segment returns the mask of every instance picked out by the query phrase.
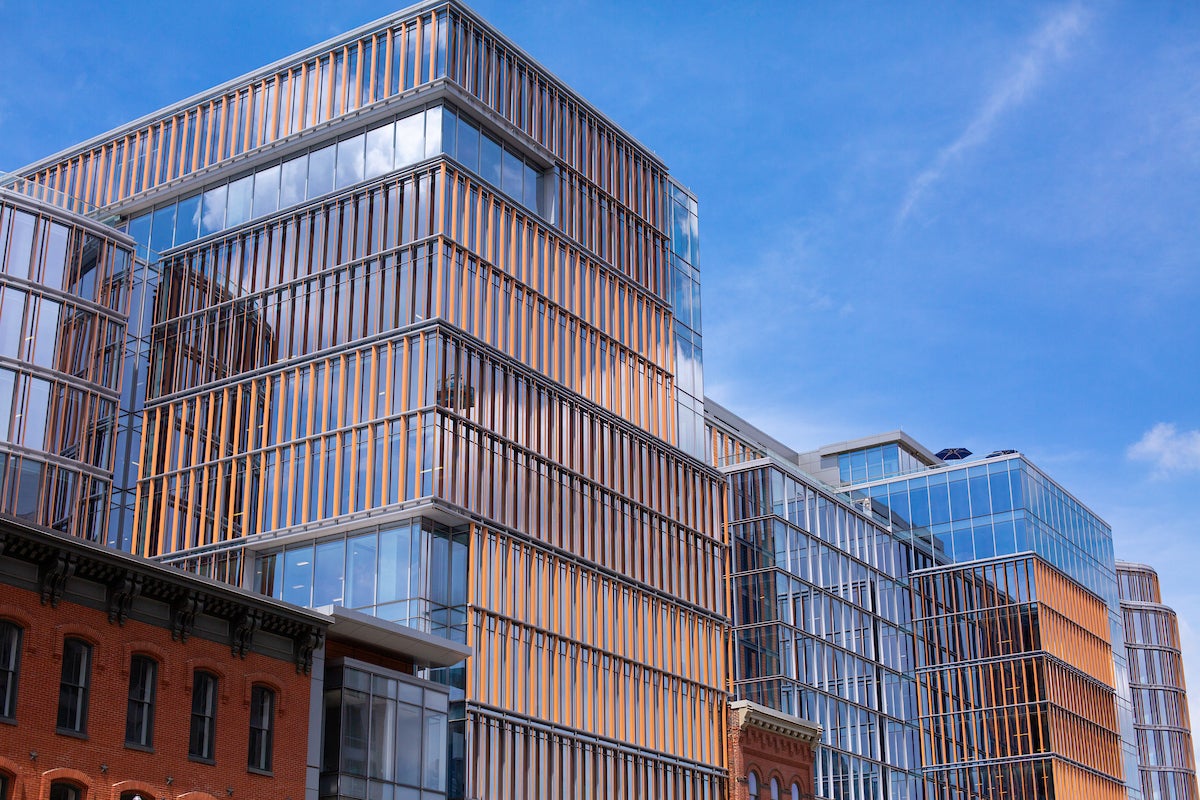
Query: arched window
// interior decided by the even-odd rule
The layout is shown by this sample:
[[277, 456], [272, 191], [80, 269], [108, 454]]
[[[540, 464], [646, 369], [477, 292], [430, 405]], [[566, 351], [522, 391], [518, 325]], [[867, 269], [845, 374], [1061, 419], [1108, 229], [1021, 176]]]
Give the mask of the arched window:
[[12, 795], [13, 787], [12, 785], [13, 781], [12, 776], [4, 772], [0, 772], [0, 800], [10, 800]]
[[142, 792], [137, 790], [129, 790], [121, 793], [119, 800], [154, 800], [153, 796], [149, 793]]
[[83, 790], [76, 784], [64, 781], [56, 781], [51, 784], [49, 795], [49, 800], [84, 800], [84, 795]]
[[210, 672], [198, 670], [194, 674], [192, 704], [189, 738], [189, 757], [206, 761], [214, 760], [215, 744], [215, 718], [217, 698], [218, 680], [217, 676]]
[[791, 800], [801, 800], [801, 791], [797, 782], [793, 782], [791, 786], [790, 795], [791, 793]]
[[757, 775], [754, 771], [750, 771], [747, 776], [748, 788], [750, 800], [760, 800], [759, 784], [759, 780]]
[[781, 800], [780, 795], [780, 785], [778, 779], [774, 777], [772, 777], [769, 784], [770, 794], [770, 800]]
[[57, 722], [58, 731], [86, 734], [92, 658], [92, 645], [82, 639], [68, 638], [63, 643], [62, 666]]
[[257, 684], [252, 687], [248, 756], [248, 768], [268, 772], [272, 770], [273, 728], [276, 699], [274, 690], [264, 685]]
[[[22, 629], [11, 621], [0, 620], [0, 718], [12, 720], [15, 716], [22, 636]], [[0, 793], [0, 800], [4, 798], [4, 794]]]
[[148, 748], [152, 746], [157, 675], [157, 662], [149, 656], [139, 654], [132, 656], [130, 663], [128, 700], [127, 706], [126, 745]]

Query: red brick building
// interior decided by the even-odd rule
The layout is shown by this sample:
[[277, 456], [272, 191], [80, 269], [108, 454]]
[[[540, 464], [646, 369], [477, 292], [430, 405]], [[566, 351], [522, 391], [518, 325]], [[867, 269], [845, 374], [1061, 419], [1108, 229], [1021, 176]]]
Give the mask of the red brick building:
[[330, 623], [328, 617], [257, 596], [85, 542], [19, 524], [1, 522], [0, 539], [0, 796], [5, 800], [106, 800], [157, 799], [303, 800], [305, 787], [312, 657]]
[[820, 726], [749, 701], [731, 701], [729, 708], [729, 742], [730, 800], [808, 800], [813, 797], [814, 773], [813, 748], [820, 740], [822, 731]]

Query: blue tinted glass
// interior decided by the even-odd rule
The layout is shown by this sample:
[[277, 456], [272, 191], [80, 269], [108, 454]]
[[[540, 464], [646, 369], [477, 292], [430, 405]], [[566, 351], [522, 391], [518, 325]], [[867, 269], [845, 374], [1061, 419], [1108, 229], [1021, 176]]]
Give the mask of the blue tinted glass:
[[227, 194], [227, 185], [222, 185], [206, 191], [203, 196], [201, 215], [200, 235], [205, 236], [224, 229]]
[[360, 134], [348, 139], [340, 141], [337, 146], [336, 188], [342, 188], [359, 182], [363, 179], [364, 169], [365, 136]]
[[531, 209], [536, 209], [538, 206], [538, 172], [527, 164], [524, 165], [524, 204]]
[[943, 524], [950, 521], [948, 489], [945, 484], [936, 484], [929, 487], [930, 514], [931, 524]]
[[282, 164], [280, 198], [280, 208], [286, 208], [301, 203], [305, 199], [308, 155], [302, 155]]
[[949, 486], [950, 513], [953, 520], [969, 519], [971, 515], [968, 489], [965, 476], [960, 474], [950, 481]]
[[409, 586], [410, 554], [412, 547], [412, 531], [410, 526], [404, 525], [395, 528], [381, 531], [379, 545], [379, 575], [377, 595], [379, 604], [404, 599], [410, 597]]
[[478, 172], [479, 168], [479, 155], [480, 137], [478, 129], [466, 119], [459, 118], [457, 128], [457, 143], [456, 156], [459, 161], [473, 171]]
[[377, 564], [377, 535], [372, 533], [351, 538], [348, 542], [349, 562], [347, 573], [347, 596], [345, 605], [349, 608], [360, 608], [375, 605], [375, 587]]
[[839, 478], [842, 483], [849, 483], [851, 480], [851, 467], [849, 454], [843, 453], [838, 455]]
[[975, 526], [972, 530], [972, 534], [977, 558], [987, 558], [998, 554], [996, 551], [991, 524], [986, 523], [984, 524]]
[[442, 130], [441, 134], [442, 152], [452, 157], [458, 158], [456, 127], [459, 121], [457, 116], [451, 109], [443, 107], [442, 112]]
[[909, 495], [902, 483], [898, 486], [893, 486], [890, 495], [890, 500], [892, 519], [893, 524], [897, 525], [902, 529], [907, 529], [910, 525]]
[[996, 555], [1007, 555], [1018, 552], [1016, 542], [1014, 525], [1012, 521], [995, 523]]
[[972, 476], [968, 480], [972, 513], [975, 516], [984, 516], [992, 513], [990, 501], [990, 489], [987, 475]]
[[153, 225], [151, 234], [150, 249], [154, 257], [159, 255], [173, 246], [177, 206], [173, 204], [155, 210], [153, 218]]
[[228, 193], [227, 212], [225, 223], [225, 227], [230, 228], [242, 224], [250, 219], [252, 208], [253, 186], [253, 174], [229, 183]]
[[929, 502], [928, 491], [924, 486], [910, 490], [910, 511], [912, 523], [914, 527], [928, 527], [930, 524]]
[[198, 237], [201, 213], [201, 195], [197, 194], [189, 198], [185, 198], [179, 202], [175, 225], [175, 244], [180, 245], [192, 241]]
[[128, 233], [138, 244], [137, 253], [137, 257], [144, 261], [148, 261], [148, 251], [151, 226], [151, 215], [147, 213], [134, 218], [129, 222]]
[[502, 166], [502, 150], [501, 145], [490, 137], [484, 134], [481, 141], [481, 154], [480, 175], [484, 180], [497, 187], [501, 186]]
[[282, 600], [302, 606], [309, 606], [311, 597], [313, 566], [312, 564], [313, 552], [312, 546], [303, 546], [286, 550], [284, 556], [283, 589]]
[[510, 151], [504, 150], [502, 160], [503, 166], [502, 187], [503, 191], [512, 197], [518, 199], [523, 197], [523, 164], [520, 158]]
[[331, 144], [319, 150], [311, 152], [308, 159], [308, 173], [307, 198], [312, 199], [326, 194], [333, 190], [336, 151], [336, 145]]
[[993, 472], [989, 477], [989, 486], [991, 505], [993, 513], [1001, 513], [1012, 509], [1007, 472]]
[[256, 173], [254, 177], [253, 204], [253, 217], [259, 217], [271, 214], [279, 209], [280, 183], [280, 166], [276, 165]]
[[318, 607], [329, 605], [344, 605], [343, 587], [345, 563], [345, 539], [339, 539], [318, 544], [315, 549], [315, 568], [313, 584], [313, 606]]
[[370, 178], [376, 177], [392, 171], [394, 167], [395, 126], [392, 122], [384, 126], [368, 131], [366, 139], [365, 177]]

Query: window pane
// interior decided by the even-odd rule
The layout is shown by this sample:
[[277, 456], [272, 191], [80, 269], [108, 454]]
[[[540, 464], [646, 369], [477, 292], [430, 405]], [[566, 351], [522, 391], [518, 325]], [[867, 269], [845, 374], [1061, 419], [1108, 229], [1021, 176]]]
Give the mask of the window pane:
[[216, 676], [210, 673], [200, 671], [194, 672], [191, 721], [189, 735], [189, 755], [200, 759], [211, 759], [214, 753], [217, 680]]
[[182, 200], [178, 204], [175, 224], [174, 239], [176, 244], [183, 244], [196, 239], [200, 228], [201, 210], [201, 195], [198, 194]]
[[126, 743], [149, 748], [152, 742], [157, 663], [147, 656], [135, 656], [131, 659], [127, 711]]
[[364, 163], [364, 135], [360, 134], [349, 139], [341, 141], [337, 144], [337, 155], [336, 188], [342, 188], [359, 182], [363, 179]]
[[538, 172], [527, 164], [524, 167], [524, 183], [523, 187], [524, 197], [524, 204], [531, 209], [536, 209], [538, 206], [538, 200], [537, 196], [538, 190]]
[[500, 144], [485, 134], [482, 138], [481, 145], [481, 159], [480, 176], [497, 188], [501, 185], [502, 163], [502, 149]]
[[394, 167], [395, 143], [395, 126], [392, 122], [384, 126], [368, 131], [366, 138], [366, 158], [365, 177], [370, 178], [389, 173]]
[[350, 561], [348, 570], [347, 595], [345, 606], [349, 608], [360, 608], [372, 606], [375, 602], [375, 586], [377, 555], [377, 536], [373, 533], [349, 539], [349, 557]]
[[425, 113], [426, 121], [425, 157], [430, 157], [442, 153], [441, 140], [442, 118], [442, 107], [429, 108]]
[[309, 606], [311, 599], [312, 577], [312, 563], [313, 551], [311, 546], [288, 549], [284, 555], [283, 593], [282, 600], [298, 605]]
[[457, 157], [459, 161], [473, 171], [478, 172], [479, 166], [479, 130], [466, 119], [459, 118], [457, 128]]
[[201, 218], [200, 235], [205, 236], [224, 229], [226, 203], [228, 191], [226, 184], [209, 190], [204, 194]]
[[302, 202], [305, 198], [308, 161], [307, 155], [302, 155], [294, 159], [283, 163], [281, 173], [280, 208], [286, 208]]
[[503, 155], [503, 170], [502, 189], [513, 198], [519, 199], [523, 198], [523, 164], [520, 158], [506, 149]]
[[0, 621], [0, 717], [11, 719], [15, 716], [22, 630], [11, 622]]
[[397, 168], [413, 164], [424, 158], [424, 114], [418, 113], [396, 121], [396, 155], [395, 164]]
[[88, 696], [88, 689], [90, 681], [91, 653], [91, 645], [79, 639], [66, 639], [63, 645], [63, 651], [57, 724], [58, 729], [82, 733], [86, 730]]
[[333, 187], [336, 146], [331, 144], [319, 150], [310, 153], [308, 159], [308, 173], [307, 198], [312, 199], [331, 192]]
[[254, 180], [253, 217], [261, 217], [275, 212], [279, 208], [280, 180], [281, 167], [277, 165], [255, 173]]
[[316, 564], [313, 585], [313, 607], [329, 605], [343, 605], [343, 592], [345, 540], [338, 539], [333, 541], [318, 544], [315, 549]]
[[229, 183], [227, 213], [225, 224], [227, 228], [231, 228], [250, 220], [253, 190], [253, 176], [251, 175]]

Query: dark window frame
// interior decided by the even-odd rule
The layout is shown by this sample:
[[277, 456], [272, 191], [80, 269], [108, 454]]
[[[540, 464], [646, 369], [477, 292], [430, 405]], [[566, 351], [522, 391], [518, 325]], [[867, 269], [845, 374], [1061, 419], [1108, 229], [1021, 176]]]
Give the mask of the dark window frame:
[[23, 641], [23, 627], [11, 619], [0, 619], [0, 643], [10, 636], [11, 647], [9, 663], [0, 663], [0, 675], [4, 678], [0, 683], [0, 720], [15, 721], [21, 662], [21, 649]]
[[273, 739], [277, 700], [277, 693], [274, 688], [264, 684], [253, 684], [251, 691], [251, 700], [247, 766], [249, 770], [264, 773], [273, 773]]
[[[157, 694], [158, 661], [145, 653], [136, 653], [130, 658], [125, 743], [127, 747], [152, 750]], [[143, 668], [140, 672], [138, 666]]]
[[83, 800], [86, 794], [86, 788], [73, 781], [61, 780], [51, 782], [49, 796], [49, 800]]
[[190, 715], [188, 759], [209, 763], [215, 763], [215, 727], [219, 685], [219, 676], [211, 671], [198, 669], [193, 674], [191, 717]]
[[[86, 736], [87, 729], [94, 647], [92, 643], [80, 637], [68, 637], [63, 641], [62, 656], [62, 667], [60, 679], [58, 711], [56, 722], [56, 732], [77, 736]], [[75, 666], [74, 674], [67, 671]], [[70, 702], [74, 699], [74, 712]], [[78, 659], [73, 653], [77, 648]]]

